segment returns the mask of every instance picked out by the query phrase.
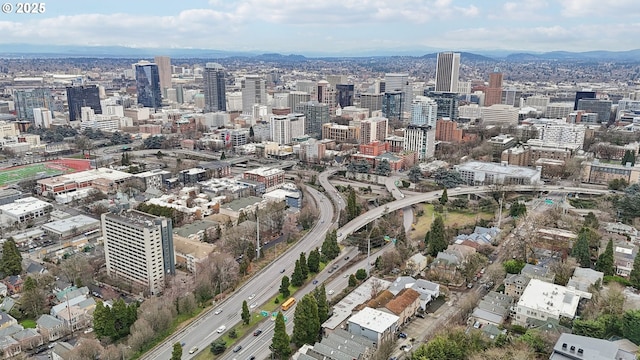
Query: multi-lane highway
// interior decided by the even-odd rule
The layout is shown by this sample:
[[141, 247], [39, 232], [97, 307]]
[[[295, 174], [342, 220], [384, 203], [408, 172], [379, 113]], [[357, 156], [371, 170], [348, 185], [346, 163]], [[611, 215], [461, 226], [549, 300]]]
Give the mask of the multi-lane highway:
[[[277, 294], [283, 273], [290, 276], [293, 271], [294, 265], [301, 252], [307, 253], [316, 247], [320, 247], [325, 238], [325, 234], [332, 226], [332, 219], [334, 215], [333, 204], [319, 191], [309, 188], [309, 192], [315, 201], [320, 214], [316, 226], [300, 241], [290, 250], [247, 282], [223, 302], [179, 332], [171, 336], [160, 345], [144, 355], [141, 359], [171, 359], [172, 344], [176, 342], [184, 342], [185, 354], [182, 359], [190, 359], [196, 356], [186, 353], [194, 346], [207, 351], [211, 342], [220, 336], [215, 330], [223, 325], [228, 329], [241, 321], [241, 303], [255, 293], [255, 297], [247, 303], [262, 304]], [[219, 314], [215, 314], [215, 310], [222, 310]]]
[[[313, 189], [309, 189], [320, 211], [319, 221], [312, 231], [292, 249], [249, 281], [214, 310], [223, 310], [216, 316], [212, 310], [180, 332], [175, 334], [158, 347], [141, 358], [144, 359], [170, 359], [172, 344], [178, 341], [186, 343], [185, 350], [197, 345], [198, 349], [206, 349], [212, 341], [220, 336], [215, 330], [222, 325], [228, 328], [240, 322], [241, 303], [252, 294], [257, 294], [251, 301], [261, 305], [277, 294], [284, 268], [284, 274], [290, 275], [301, 251], [308, 252], [321, 244], [327, 231], [335, 226], [333, 220], [333, 204], [321, 193]], [[416, 204], [437, 199], [441, 194], [441, 190], [417, 195], [409, 195], [380, 207], [373, 209], [351, 221], [339, 230], [339, 241], [384, 214]], [[269, 355], [268, 347], [271, 342], [273, 323], [269, 320], [262, 329], [263, 333], [257, 337], [249, 336], [238, 343], [244, 347], [240, 352], [227, 355], [225, 359], [256, 357], [263, 358]], [[539, 186], [522, 185], [509, 187], [509, 191], [549, 191], [571, 193], [606, 194], [608, 190], [573, 187], [547, 186], [543, 188]], [[484, 193], [496, 190], [490, 186], [454, 188], [448, 190], [449, 196]], [[346, 278], [328, 284], [327, 290], [334, 290], [336, 293], [346, 286]], [[312, 290], [316, 285], [310, 283], [296, 294], [296, 299]], [[325, 271], [315, 277], [321, 283], [331, 276]], [[330, 187], [327, 192], [336, 200], [344, 203]], [[333, 262], [344, 266], [345, 253]], [[289, 319], [293, 318], [294, 306], [285, 314]], [[355, 254], [356, 249], [344, 249], [351, 254]], [[289, 331], [293, 327], [291, 320], [286, 326]], [[328, 174], [320, 181], [328, 181]], [[185, 359], [190, 359], [193, 355], [187, 355]]]

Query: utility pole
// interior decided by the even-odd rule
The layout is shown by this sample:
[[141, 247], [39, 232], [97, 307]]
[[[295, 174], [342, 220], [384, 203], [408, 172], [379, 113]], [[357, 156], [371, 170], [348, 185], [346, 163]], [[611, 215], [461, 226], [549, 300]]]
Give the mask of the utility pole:
[[256, 249], [257, 255], [256, 259], [259, 259], [260, 257], [260, 238], [259, 221], [259, 217], [256, 210], [256, 219], [257, 237], [257, 242]]
[[502, 213], [502, 209], [504, 194], [499, 200], [499, 207], [498, 218], [497, 225], [498, 229], [500, 228], [501, 224]]
[[368, 240], [367, 258], [367, 273], [369, 276], [370, 272], [370, 255], [371, 243], [371, 239], [369, 235]]

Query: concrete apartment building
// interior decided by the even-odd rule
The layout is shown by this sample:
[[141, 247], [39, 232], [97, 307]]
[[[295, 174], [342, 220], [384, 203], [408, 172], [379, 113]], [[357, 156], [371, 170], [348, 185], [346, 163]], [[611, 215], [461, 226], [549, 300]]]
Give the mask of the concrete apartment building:
[[280, 187], [284, 183], [285, 179], [285, 171], [281, 169], [269, 168], [262, 167], [264, 168], [260, 168], [249, 170], [243, 173], [243, 179], [258, 182], [263, 184], [266, 192], [273, 190]]
[[373, 117], [368, 119], [360, 121], [360, 140], [362, 144], [366, 144], [370, 143], [374, 141], [383, 141], [387, 137], [388, 129], [388, 119], [383, 117]]
[[107, 274], [115, 278], [123, 278], [136, 284], [152, 294], [157, 294], [164, 289], [166, 274], [175, 274], [175, 259], [171, 220], [163, 217], [158, 217], [134, 210], [129, 210], [118, 214], [108, 213], [102, 214], [102, 227]]
[[327, 123], [322, 125], [322, 138], [325, 139], [335, 140], [337, 142], [349, 142], [356, 143], [360, 141], [360, 126], [355, 126], [339, 125], [335, 123]]
[[405, 140], [404, 143], [404, 150], [418, 153], [418, 160], [423, 161], [431, 158], [434, 156], [435, 148], [435, 130], [430, 126], [409, 125], [405, 130], [404, 135]]
[[582, 181], [586, 183], [606, 185], [612, 180], [617, 179], [623, 179], [630, 184], [637, 183], [640, 179], [640, 166], [623, 165], [602, 163], [597, 159], [595, 159], [591, 162], [582, 162]]
[[558, 320], [561, 318], [573, 319], [576, 314], [580, 299], [583, 298], [591, 299], [591, 293], [581, 291], [535, 279], [531, 279], [521, 296], [516, 306], [516, 314], [513, 320], [515, 324], [522, 326], [527, 326], [529, 319], [533, 319], [545, 321], [552, 319]]

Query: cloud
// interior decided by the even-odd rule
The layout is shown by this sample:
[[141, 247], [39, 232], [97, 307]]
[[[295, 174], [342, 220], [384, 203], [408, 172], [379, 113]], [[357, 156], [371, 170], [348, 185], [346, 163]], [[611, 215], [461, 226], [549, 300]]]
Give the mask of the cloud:
[[567, 17], [576, 17], [591, 16], [595, 15], [599, 18], [610, 16], [617, 17], [632, 17], [640, 15], [640, 6], [637, 0], [609, 0], [605, 1], [597, 0], [558, 0], [562, 8], [562, 14]]

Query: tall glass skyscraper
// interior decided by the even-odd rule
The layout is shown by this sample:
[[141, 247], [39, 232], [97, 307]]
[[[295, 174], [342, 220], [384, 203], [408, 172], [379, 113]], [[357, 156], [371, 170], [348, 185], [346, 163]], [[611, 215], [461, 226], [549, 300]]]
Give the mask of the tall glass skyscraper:
[[95, 114], [102, 114], [101, 104], [100, 103], [99, 90], [97, 86], [79, 86], [75, 87], [67, 87], [66, 89], [69, 114], [69, 121], [75, 121], [81, 118], [81, 107], [89, 107], [93, 110]]
[[160, 82], [158, 66], [156, 64], [145, 61], [142, 61], [135, 65], [136, 82], [138, 99], [138, 104], [142, 104], [146, 107], [157, 109], [161, 107], [162, 103], [162, 95], [160, 86]]
[[16, 112], [19, 120], [27, 120], [33, 122], [34, 120], [34, 114], [33, 109], [38, 108], [44, 108], [53, 110], [53, 99], [50, 90], [45, 88], [35, 88], [37, 89], [20, 90], [16, 91], [14, 96]]
[[226, 88], [224, 67], [217, 63], [206, 63], [203, 75], [205, 103], [205, 112], [226, 111]]
[[444, 92], [457, 92], [459, 76], [460, 58], [460, 53], [446, 52], [438, 53], [437, 58], [435, 91]]
[[383, 116], [390, 120], [397, 121], [401, 121], [404, 119], [402, 118], [404, 103], [404, 93], [399, 91], [394, 91], [390, 92], [385, 92], [384, 95], [382, 105], [382, 110]]

